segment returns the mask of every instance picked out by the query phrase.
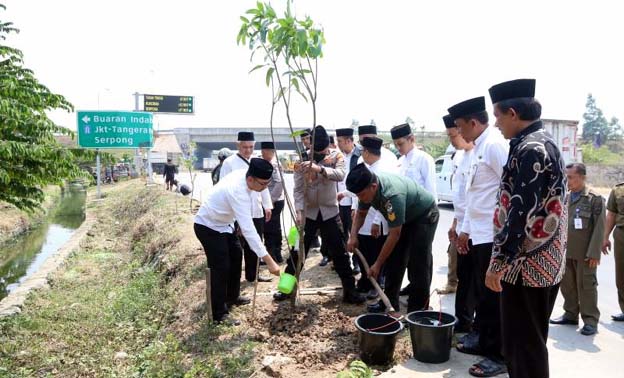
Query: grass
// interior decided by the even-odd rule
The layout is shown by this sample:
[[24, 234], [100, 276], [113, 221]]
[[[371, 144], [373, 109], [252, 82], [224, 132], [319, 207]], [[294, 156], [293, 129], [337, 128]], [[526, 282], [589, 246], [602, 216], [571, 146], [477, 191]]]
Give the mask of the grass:
[[[182, 337], [175, 331], [180, 322], [179, 305], [187, 301], [203, 303], [204, 297], [184, 298], [189, 281], [201, 280], [202, 266], [185, 257], [190, 252], [184, 241], [192, 236], [192, 219], [188, 213], [175, 213], [173, 201], [186, 201], [156, 188], [144, 188], [138, 180], [133, 180], [107, 189], [105, 200], [88, 207], [98, 219], [81, 246], [51, 279], [50, 288], [31, 294], [20, 315], [0, 319], [0, 377], [206, 377], [247, 377], [254, 372], [255, 345], [236, 330], [223, 326], [216, 326], [200, 315], [183, 317], [195, 331]], [[184, 209], [178, 202], [178, 209]]]

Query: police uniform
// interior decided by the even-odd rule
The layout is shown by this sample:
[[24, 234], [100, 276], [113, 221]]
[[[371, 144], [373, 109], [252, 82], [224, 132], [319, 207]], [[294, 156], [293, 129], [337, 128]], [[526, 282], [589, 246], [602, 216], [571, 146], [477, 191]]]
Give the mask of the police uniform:
[[597, 286], [596, 268], [590, 268], [586, 260], [590, 258], [600, 260], [605, 221], [604, 200], [601, 196], [585, 186], [582, 191], [576, 194], [572, 193], [566, 198], [568, 209], [568, 240], [566, 256], [566, 269], [560, 287], [564, 300], [563, 307], [565, 311], [564, 318], [573, 321], [577, 321], [580, 312], [584, 324], [597, 327], [600, 314], [597, 304], [598, 295]]
[[[613, 231], [614, 245], [614, 252], [616, 276], [616, 284], [618, 295], [618, 300], [621, 311], [624, 313], [624, 183], [619, 183], [612, 190], [607, 201], [607, 210], [615, 215], [615, 227]], [[624, 319], [624, 315], [619, 315], [613, 316], [614, 320], [623, 321]]]
[[439, 218], [439, 214], [436, 201], [430, 193], [412, 180], [395, 174], [380, 172], [376, 174], [372, 173], [363, 164], [359, 164], [349, 175], [347, 182], [347, 189], [354, 193], [360, 193], [372, 182], [376, 179], [378, 184], [378, 188], [371, 203], [358, 202], [358, 210], [367, 210], [372, 207], [380, 213], [387, 220], [389, 228], [402, 227], [399, 239], [393, 250], [384, 263], [386, 279], [385, 286], [385, 292], [395, 310], [400, 311], [399, 295], [402, 279], [406, 269], [411, 283], [408, 302], [408, 312], [424, 309], [429, 302], [429, 297], [432, 274], [432, 244]]
[[234, 303], [240, 295], [240, 282], [242, 255], [242, 249], [238, 239], [234, 233], [233, 221], [236, 219], [242, 233], [256, 256], [261, 258], [267, 255], [267, 251], [255, 229], [252, 219], [251, 204], [256, 197], [255, 192], [249, 189], [246, 180], [246, 175], [249, 171], [252, 176], [264, 179], [270, 179], [272, 172], [271, 164], [261, 159], [251, 159], [249, 170], [238, 170], [221, 179], [217, 185], [211, 188], [204, 202], [200, 208], [194, 220], [194, 230], [197, 237], [203, 246], [208, 262], [208, 266], [211, 270], [211, 297], [213, 316], [214, 321], [220, 321], [229, 313], [228, 303]]

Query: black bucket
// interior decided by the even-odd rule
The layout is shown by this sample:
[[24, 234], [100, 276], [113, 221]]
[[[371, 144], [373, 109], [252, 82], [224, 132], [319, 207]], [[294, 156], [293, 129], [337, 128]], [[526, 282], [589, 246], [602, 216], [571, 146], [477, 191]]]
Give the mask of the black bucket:
[[456, 317], [450, 314], [433, 311], [417, 311], [407, 314], [406, 319], [409, 324], [410, 334], [414, 358], [419, 361], [427, 363], [442, 363], [449, 360], [454, 325], [458, 322]]
[[397, 335], [402, 331], [403, 325], [400, 321], [396, 321], [396, 319], [384, 314], [365, 314], [358, 316], [355, 320], [355, 324], [359, 332], [359, 338], [360, 356], [363, 362], [369, 365], [387, 365], [392, 361], [396, 342]]

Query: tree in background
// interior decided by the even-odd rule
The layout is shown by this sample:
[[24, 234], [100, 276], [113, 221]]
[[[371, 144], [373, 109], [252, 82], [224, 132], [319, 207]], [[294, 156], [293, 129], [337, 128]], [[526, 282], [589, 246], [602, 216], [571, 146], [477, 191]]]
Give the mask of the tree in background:
[[[62, 184], [65, 179], [71, 179], [84, 175], [75, 160], [77, 153], [57, 143], [54, 134], [73, 135], [73, 132], [56, 124], [48, 118], [46, 111], [61, 109], [71, 112], [74, 108], [63, 96], [55, 94], [37, 80], [33, 72], [23, 66], [23, 55], [20, 50], [1, 44], [9, 34], [19, 32], [12, 23], [0, 21], [0, 201], [4, 201], [24, 210], [32, 210], [38, 208], [44, 198], [43, 187], [52, 184]], [[0, 11], [6, 9], [4, 5], [0, 4]]]
[[589, 93], [587, 99], [586, 106], [586, 110], [583, 116], [584, 122], [582, 126], [582, 138], [587, 143], [593, 143], [594, 147], [598, 148], [608, 141], [622, 139], [622, 129], [618, 119], [616, 117], [612, 117], [610, 121], [607, 120], [602, 111], [597, 105], [594, 97]]

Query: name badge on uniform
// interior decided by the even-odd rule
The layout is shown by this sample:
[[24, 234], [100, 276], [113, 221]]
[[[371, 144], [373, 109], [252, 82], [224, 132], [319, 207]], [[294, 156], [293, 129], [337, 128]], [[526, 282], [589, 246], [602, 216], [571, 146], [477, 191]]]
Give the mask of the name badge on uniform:
[[392, 222], [393, 221], [396, 219], [396, 215], [393, 211], [392, 203], [391, 205], [390, 201], [387, 201], [385, 205], [385, 206], [387, 213], [388, 220]]
[[575, 213], [574, 224], [575, 229], [579, 230], [584, 228], [583, 227], [582, 220], [579, 215], [579, 209], [577, 208]]

